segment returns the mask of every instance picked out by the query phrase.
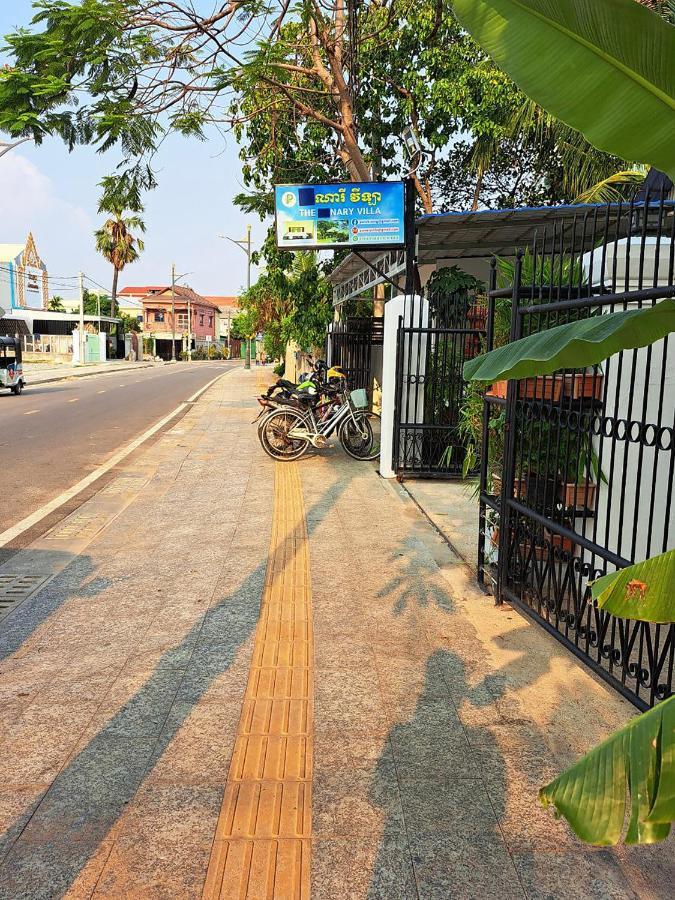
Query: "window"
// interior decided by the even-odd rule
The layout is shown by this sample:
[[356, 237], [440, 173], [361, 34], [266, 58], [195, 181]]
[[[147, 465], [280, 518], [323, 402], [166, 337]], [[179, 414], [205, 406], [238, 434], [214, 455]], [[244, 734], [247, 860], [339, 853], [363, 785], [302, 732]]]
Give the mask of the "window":
[[188, 325], [188, 318], [187, 313], [177, 313], [177, 327], [183, 329], [187, 329]]
[[213, 315], [209, 315], [209, 323], [208, 323], [210, 327], [213, 326]]
[[200, 313], [199, 322], [200, 326], [203, 326], [204, 324], [204, 314], [202, 313]]
[[154, 315], [154, 321], [157, 322], [162, 322], [162, 324], [165, 320], [165, 314], [164, 310], [155, 310]]

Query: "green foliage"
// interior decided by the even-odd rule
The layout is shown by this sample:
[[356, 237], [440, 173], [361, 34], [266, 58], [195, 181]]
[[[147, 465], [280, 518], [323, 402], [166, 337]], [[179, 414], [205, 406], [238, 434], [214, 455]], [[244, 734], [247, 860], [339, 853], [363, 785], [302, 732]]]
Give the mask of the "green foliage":
[[[88, 143], [103, 151], [115, 147], [120, 150], [121, 164], [104, 186], [104, 198], [125, 193], [124, 209], [138, 210], [142, 193], [156, 185], [151, 164], [164, 136], [170, 132], [200, 139], [230, 127], [241, 146], [245, 192], [236, 202], [262, 216], [271, 213], [273, 183], [400, 176], [405, 169], [400, 134], [412, 122], [424, 149], [416, 187], [426, 209], [432, 204], [426, 180], [431, 177], [438, 200], [443, 204], [445, 184], [461, 185], [467, 197], [491, 203], [496, 195], [511, 201], [568, 199], [621, 167], [621, 163], [597, 153], [582, 139], [577, 146], [579, 161], [599, 160], [591, 177], [572, 194], [561, 178], [561, 148], [573, 142], [567, 133], [563, 142], [531, 125], [513, 127], [527, 99], [456, 21], [451, 0], [390, 0], [364, 0], [359, 5], [354, 48], [351, 29], [343, 28], [335, 6], [300, 0], [274, 10], [257, 0], [237, 2], [236, 14], [217, 16], [187, 0], [172, 1], [170, 16], [163, 0], [38, 0], [32, 23], [5, 38], [10, 66], [0, 72], [0, 128], [15, 136], [30, 135], [39, 143], [48, 135], [59, 135], [70, 148]], [[446, 158], [453, 166], [453, 179], [442, 176]], [[452, 148], [463, 141], [466, 152], [454, 153]]]
[[604, 314], [562, 325], [531, 335], [468, 361], [464, 367], [465, 379], [488, 383], [506, 379], [517, 379], [550, 374], [560, 369], [582, 369], [596, 365], [620, 350], [644, 347], [675, 330], [675, 299], [666, 299], [651, 307]]
[[294, 254], [276, 250], [270, 233], [264, 247], [264, 252], [267, 263], [266, 269], [251, 288], [241, 296], [240, 303], [253, 334], [263, 331], [265, 352], [272, 358], [282, 358], [288, 341], [295, 341], [302, 349], [310, 351], [324, 343], [327, 326], [332, 318], [333, 311], [330, 299], [330, 286], [313, 252], [301, 252]]
[[670, 697], [648, 712], [631, 720], [628, 724], [592, 750], [573, 766], [540, 791], [540, 799], [544, 806], [553, 805], [567, 820], [577, 836], [586, 842], [598, 845], [612, 845], [618, 843], [624, 830], [627, 789], [630, 793], [630, 816], [624, 839], [626, 843], [651, 843], [666, 839], [675, 815], [675, 697]]
[[675, 154], [672, 137], [675, 120], [675, 70], [670, 62], [675, 58], [675, 30], [635, 0], [562, 0], [554, 5], [548, 0], [454, 0], [454, 8], [461, 22], [528, 96], [562, 121], [580, 130], [594, 146], [624, 158], [655, 165], [675, 177]]
[[61, 312], [65, 313], [67, 310], [63, 303], [63, 298], [55, 294], [50, 300], [48, 306], [48, 310], [56, 312]]
[[482, 281], [467, 273], [457, 266], [448, 267], [443, 267], [434, 271], [427, 282], [427, 290], [429, 294], [437, 294], [444, 295], [460, 293], [466, 295], [471, 291], [481, 291], [486, 287]]
[[111, 300], [109, 296], [97, 294], [90, 291], [84, 287], [83, 296], [83, 308], [86, 315], [94, 316], [98, 315], [109, 316], [111, 309]]
[[636, 192], [637, 187], [644, 182], [648, 171], [647, 167], [618, 171], [588, 188], [577, 197], [574, 202], [578, 203], [593, 204], [618, 203], [627, 199]]
[[[212, 343], [206, 346], [203, 345], [194, 349], [191, 354], [192, 361], [220, 360], [227, 359], [227, 352], [222, 350], [217, 344]], [[187, 360], [191, 356], [185, 351], [181, 351], [181, 359]]]
[[132, 332], [139, 333], [141, 332], [141, 325], [138, 321], [137, 318], [126, 313], [117, 311], [117, 316], [121, 321], [121, 327], [123, 332], [126, 333]]
[[592, 595], [598, 606], [615, 616], [636, 620], [660, 623], [669, 623], [675, 621], [675, 550], [670, 550], [665, 553], [648, 559], [604, 576], [591, 583]]

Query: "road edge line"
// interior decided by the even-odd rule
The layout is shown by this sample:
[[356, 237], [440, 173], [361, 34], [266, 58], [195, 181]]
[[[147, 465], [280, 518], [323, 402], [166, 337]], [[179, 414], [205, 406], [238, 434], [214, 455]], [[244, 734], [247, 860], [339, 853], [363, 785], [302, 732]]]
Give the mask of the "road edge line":
[[236, 366], [225, 372], [221, 373], [201, 388], [186, 401], [182, 401], [176, 408], [120, 450], [116, 451], [107, 461], [75, 484], [22, 520], [0, 534], [0, 548], [5, 546], [70, 500], [113, 468], [144, 443], [158, 431], [196, 400], [217, 381], [234, 371], [238, 371]]

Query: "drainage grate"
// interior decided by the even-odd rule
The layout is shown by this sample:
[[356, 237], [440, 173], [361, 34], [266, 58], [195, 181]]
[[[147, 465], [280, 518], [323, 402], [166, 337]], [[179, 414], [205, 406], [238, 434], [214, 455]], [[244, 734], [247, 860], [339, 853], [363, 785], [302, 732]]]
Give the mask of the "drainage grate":
[[37, 591], [52, 577], [51, 575], [17, 574], [8, 574], [0, 574], [0, 615], [11, 608], [13, 604], [24, 600]]
[[44, 540], [55, 540], [84, 539], [91, 538], [99, 532], [104, 526], [111, 516], [105, 512], [97, 512], [99, 513], [77, 514], [67, 518], [63, 523], [45, 536]]

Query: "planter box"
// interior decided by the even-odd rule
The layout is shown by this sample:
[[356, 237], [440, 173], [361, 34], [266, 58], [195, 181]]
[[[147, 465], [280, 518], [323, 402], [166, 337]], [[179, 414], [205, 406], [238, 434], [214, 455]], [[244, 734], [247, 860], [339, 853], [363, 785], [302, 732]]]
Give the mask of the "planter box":
[[539, 376], [521, 381], [519, 387], [519, 397], [522, 399], [533, 399], [558, 401], [561, 397], [563, 385], [563, 378], [559, 375], [554, 375], [550, 376]]
[[603, 396], [603, 390], [604, 376], [591, 373], [582, 373], [578, 374], [565, 376], [564, 393], [566, 397], [576, 399], [593, 399], [597, 401], [601, 401]]
[[565, 507], [570, 508], [581, 509], [586, 508], [591, 509], [595, 508], [596, 491], [597, 485], [592, 482], [585, 482], [580, 484], [568, 482], [560, 485], [559, 496]]

